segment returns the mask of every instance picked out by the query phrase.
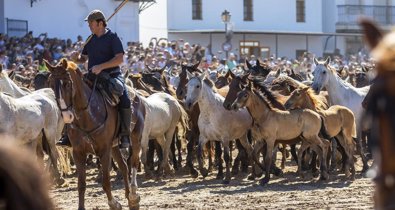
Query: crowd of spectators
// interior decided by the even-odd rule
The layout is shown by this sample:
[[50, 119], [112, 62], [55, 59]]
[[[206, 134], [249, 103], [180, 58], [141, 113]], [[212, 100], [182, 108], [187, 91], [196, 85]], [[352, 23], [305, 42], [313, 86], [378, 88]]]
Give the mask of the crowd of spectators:
[[[169, 40], [165, 38], [152, 38], [148, 46], [144, 47], [140, 42], [128, 42], [125, 51], [123, 69], [128, 69], [134, 74], [147, 72], [151, 69], [167, 67], [169, 70], [172, 65], [183, 63], [187, 64], [200, 62], [199, 66], [203, 71], [225, 73], [230, 70], [237, 74], [242, 71], [246, 58], [253, 66], [257, 59], [254, 55], [246, 56], [242, 55], [239, 57], [235, 54], [230, 52], [227, 60], [223, 52], [212, 53], [210, 45], [204, 46], [188, 42], [181, 39], [177, 40]], [[77, 36], [77, 41], [73, 42], [69, 39], [49, 38], [45, 32], [36, 37], [33, 36], [31, 31], [22, 37], [10, 37], [0, 33], [0, 63], [9, 70], [14, 70], [24, 76], [29, 76], [41, 71], [47, 71], [42, 59], [44, 59], [54, 64], [63, 57], [68, 58], [71, 51], [80, 50], [83, 44], [84, 40], [81, 36]], [[275, 67], [284, 67], [284, 69], [292, 69], [297, 72], [303, 70], [311, 70], [313, 62], [314, 54], [310, 53], [306, 53], [295, 59], [290, 59], [286, 57], [277, 57], [273, 55], [268, 58], [260, 58], [261, 61], [267, 65]], [[361, 64], [367, 64], [371, 63], [365, 51], [361, 49], [358, 54], [345, 57], [339, 54], [335, 54], [332, 63], [335, 67], [345, 68], [349, 70], [360, 68]], [[170, 72], [176, 74], [179, 72]]]

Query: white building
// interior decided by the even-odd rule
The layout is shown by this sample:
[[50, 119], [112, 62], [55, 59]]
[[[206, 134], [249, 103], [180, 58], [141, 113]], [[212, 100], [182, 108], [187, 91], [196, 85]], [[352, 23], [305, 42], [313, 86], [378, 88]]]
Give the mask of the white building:
[[[78, 35], [82, 35], [85, 39], [91, 33], [87, 24], [84, 20], [91, 10], [98, 9], [102, 10], [107, 18], [112, 14], [121, 1], [111, 0], [0, 0], [0, 33], [6, 33], [10, 35], [24, 35], [28, 31], [33, 31], [33, 35], [37, 36], [42, 33], [47, 32], [49, 37], [58, 37], [64, 39], [70, 38], [75, 41]], [[127, 41], [139, 41], [139, 5], [138, 0], [130, 1], [122, 7], [122, 8], [109, 22], [108, 26], [119, 35], [125, 45]]]
[[[173, 40], [183, 39], [207, 47], [211, 43], [211, 51], [215, 54], [223, 50], [222, 45], [225, 41], [225, 25], [221, 20], [221, 14], [225, 9], [231, 13], [231, 19], [227, 29], [234, 31], [230, 42], [232, 47], [230, 51], [238, 55], [245, 54], [249, 55], [254, 54], [261, 57], [267, 57], [272, 54], [294, 58], [307, 50], [319, 56], [326, 54], [334, 53], [337, 48], [341, 54], [354, 53], [362, 47], [360, 30], [356, 22], [361, 13], [379, 19], [390, 13], [381, 10], [383, 7], [390, 11], [395, 10], [391, 0], [267, 0], [194, 0], [190, 1], [182, 0], [160, 0], [154, 5], [140, 14], [140, 34], [151, 34], [156, 37], [163, 37]], [[139, 38], [146, 45], [149, 41], [151, 36]], [[388, 22], [379, 22], [388, 25], [393, 23], [392, 19]]]

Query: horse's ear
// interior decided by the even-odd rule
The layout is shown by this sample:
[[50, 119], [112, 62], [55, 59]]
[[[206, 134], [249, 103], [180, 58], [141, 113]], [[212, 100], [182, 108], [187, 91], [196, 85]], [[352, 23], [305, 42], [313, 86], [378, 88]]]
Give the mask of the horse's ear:
[[194, 69], [197, 69], [200, 64], [200, 61], [195, 64], [193, 66]]
[[187, 75], [187, 79], [190, 80], [194, 75], [188, 71], [186, 71]]
[[237, 76], [230, 70], [228, 70], [228, 72], [232, 79], [233, 79]]
[[13, 70], [8, 73], [8, 77], [11, 79], [13, 79], [13, 78], [15, 75], [15, 71]]
[[259, 57], [256, 61], [256, 65], [259, 66], [260, 66], [260, 61]]
[[366, 73], [367, 72], [370, 70], [366, 67], [367, 66], [362, 65], [362, 71]]
[[301, 89], [302, 91], [306, 91], [311, 87], [307, 86], [304, 86], [306, 87], [302, 87]]
[[253, 83], [250, 81], [247, 83], [246, 89], [250, 91], [252, 90]]
[[199, 73], [198, 77], [202, 82], [205, 78], [206, 74], [204, 73], [200, 74]]
[[315, 56], [314, 58], [313, 61], [314, 59], [314, 64], [317, 65], [320, 63], [318, 61]]
[[331, 63], [331, 57], [330, 59], [329, 55], [325, 61], [324, 65], [326, 66], [329, 65], [330, 61]]
[[43, 61], [49, 71], [52, 72], [54, 68], [54, 66], [53, 66], [45, 59], [43, 59]]
[[127, 69], [124, 75], [123, 75], [125, 79], [129, 77], [130, 74], [129, 69]]
[[230, 76], [230, 72], [232, 71], [228, 70], [224, 77], [227, 78]]
[[279, 68], [276, 73], [275, 76], [276, 78], [280, 76], [279, 75], [281, 74], [281, 69]]
[[165, 69], [166, 69], [166, 64], [164, 67], [158, 70], [158, 72], [162, 75]]
[[374, 24], [371, 20], [364, 18], [365, 19], [361, 19], [359, 22], [362, 27], [364, 31], [364, 36], [365, 40], [368, 44], [371, 49], [375, 48], [380, 41], [382, 39], [383, 35], [379, 28], [377, 27], [375, 23]]
[[253, 67], [252, 66], [246, 58], [245, 63], [245, 64], [248, 70], [249, 70]]
[[68, 63], [66, 59], [62, 59], [61, 64], [63, 69], [67, 69]]

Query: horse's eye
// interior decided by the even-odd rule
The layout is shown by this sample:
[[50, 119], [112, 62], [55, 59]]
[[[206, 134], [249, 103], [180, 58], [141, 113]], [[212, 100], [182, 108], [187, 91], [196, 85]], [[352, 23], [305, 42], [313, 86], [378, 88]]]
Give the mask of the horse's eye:
[[326, 71], [323, 71], [323, 74], [326, 74]]
[[200, 85], [195, 86], [198, 88], [200, 88]]
[[247, 98], [249, 96], [246, 94], [242, 97]]

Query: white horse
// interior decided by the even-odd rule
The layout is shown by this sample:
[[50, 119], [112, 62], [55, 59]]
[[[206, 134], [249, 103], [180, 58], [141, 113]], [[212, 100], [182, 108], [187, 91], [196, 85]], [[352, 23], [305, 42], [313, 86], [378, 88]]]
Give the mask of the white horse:
[[200, 110], [200, 116], [199, 114], [198, 124], [200, 132], [198, 150], [199, 169], [203, 177], [207, 176], [207, 170], [203, 167], [202, 152], [203, 146], [209, 141], [221, 141], [224, 148], [224, 157], [226, 164], [226, 175], [224, 183], [229, 183], [231, 178], [230, 175], [230, 163], [229, 142], [239, 138], [241, 143], [246, 150], [248, 155], [252, 154], [252, 148], [247, 139], [247, 132], [252, 124], [252, 119], [246, 108], [239, 111], [228, 111], [223, 107], [224, 97], [220, 95], [213, 90], [213, 85], [211, 81], [205, 78], [204, 74], [201, 75], [197, 74], [193, 75], [187, 71], [187, 74], [189, 81], [187, 85], [187, 94], [185, 102], [186, 107], [189, 109], [194, 106], [194, 104], [198, 103]]
[[[56, 105], [56, 100], [51, 96], [54, 94], [52, 90], [46, 89], [31, 92], [28, 89], [20, 88], [14, 81], [10, 79], [7, 73], [0, 68], [0, 92], [3, 92], [15, 98], [19, 98], [25, 96], [32, 95], [27, 98], [42, 100], [41, 96], [44, 96], [47, 101], [43, 101], [45, 106], [49, 107], [54, 104]], [[55, 141], [60, 138], [59, 132], [61, 132], [64, 125], [62, 120], [58, 120], [54, 126], [61, 130], [56, 130], [56, 136], [51, 135], [47, 136], [43, 130], [36, 138], [37, 139], [32, 139], [32, 146], [36, 146], [36, 151], [38, 156], [43, 160], [42, 143], [43, 135], [44, 135], [49, 144], [50, 148], [49, 154], [51, 158], [49, 159], [51, 164], [53, 160], [59, 160], [61, 166], [64, 173], [68, 173], [71, 169], [62, 153], [64, 152], [55, 147]], [[58, 170], [57, 163], [53, 163], [54, 170]], [[59, 113], [58, 118], [61, 119], [60, 112], [53, 109], [54, 113]], [[50, 153], [58, 153], [53, 155]]]
[[14, 97], [18, 98], [26, 95], [31, 92], [27, 89], [23, 89], [16, 85], [15, 82], [12, 81], [7, 74], [1, 67], [0, 70], [0, 91], [3, 92], [7, 93]]
[[[360, 144], [361, 142], [361, 135], [362, 131], [368, 128], [363, 127], [361, 122], [363, 111], [362, 102], [369, 90], [370, 86], [363, 87], [361, 88], [357, 88], [346, 82], [341, 79], [337, 74], [335, 69], [329, 65], [330, 61], [329, 57], [324, 61], [318, 61], [315, 57], [314, 60], [316, 67], [313, 73], [314, 77], [312, 87], [312, 88], [317, 94], [322, 88], [326, 88], [331, 104], [344, 106], [350, 109], [354, 114], [356, 123], [357, 131], [357, 137], [359, 141], [358, 145], [358, 149], [362, 149]], [[365, 158], [363, 154], [361, 154], [362, 160], [364, 162], [363, 171], [367, 170], [368, 168]]]
[[163, 159], [159, 169], [158, 170], [161, 174], [164, 169], [166, 173], [170, 172], [170, 166], [168, 161], [170, 148], [174, 133], [178, 123], [180, 122], [185, 131], [188, 126], [188, 115], [183, 108], [174, 97], [166, 93], [155, 93], [146, 98], [141, 97], [146, 109], [146, 113], [143, 132], [141, 140], [141, 147], [142, 151], [141, 158], [142, 163], [145, 165], [145, 169], [146, 173], [149, 173], [149, 170], [147, 166], [147, 153], [148, 143], [150, 139], [156, 139], [158, 143], [161, 147], [163, 152]]

